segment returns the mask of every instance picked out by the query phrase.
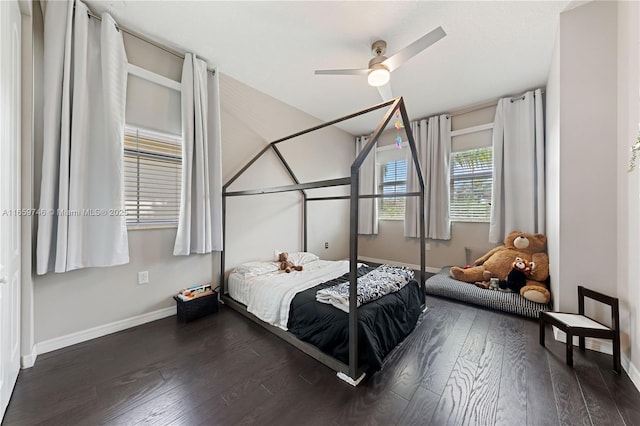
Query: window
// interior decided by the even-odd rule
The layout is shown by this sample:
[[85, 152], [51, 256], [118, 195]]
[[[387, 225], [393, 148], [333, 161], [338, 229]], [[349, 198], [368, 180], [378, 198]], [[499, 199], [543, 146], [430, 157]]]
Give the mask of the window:
[[177, 224], [179, 215], [182, 165], [182, 149], [180, 136], [140, 129], [127, 126], [125, 130], [124, 151], [125, 185], [125, 206], [127, 213], [127, 225], [131, 227], [143, 227], [172, 226]]
[[[385, 194], [402, 193], [406, 193], [407, 168], [407, 164], [405, 159], [384, 162], [380, 165], [381, 169], [380, 175], [381, 177], [379, 187], [380, 193]], [[398, 197], [379, 198], [379, 219], [396, 220], [404, 220], [405, 206], [405, 196]]]
[[479, 222], [488, 222], [490, 218], [492, 187], [492, 147], [479, 148], [451, 153], [451, 186], [450, 219], [454, 221]]

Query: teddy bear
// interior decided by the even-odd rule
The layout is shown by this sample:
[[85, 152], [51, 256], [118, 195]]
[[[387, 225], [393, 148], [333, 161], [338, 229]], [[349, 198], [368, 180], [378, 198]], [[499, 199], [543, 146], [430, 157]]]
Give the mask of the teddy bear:
[[505, 237], [504, 245], [494, 248], [474, 262], [474, 266], [466, 268], [454, 267], [450, 268], [450, 275], [458, 280], [470, 283], [482, 282], [485, 277], [485, 271], [489, 272], [491, 277], [495, 277], [503, 281], [507, 281], [508, 275], [516, 258], [519, 257], [535, 264], [530, 277], [527, 277], [526, 284], [520, 290], [520, 295], [531, 301], [539, 303], [548, 303], [551, 297], [550, 293], [545, 284], [549, 276], [549, 258], [545, 251], [547, 239], [543, 234], [535, 234], [513, 231]]
[[280, 252], [278, 255], [278, 260], [280, 263], [280, 270], [284, 270], [286, 273], [290, 273], [292, 270], [301, 271], [304, 269], [301, 265], [294, 265], [293, 262], [289, 261], [288, 258], [288, 253], [286, 252]]
[[528, 278], [531, 277], [533, 269], [535, 268], [535, 262], [528, 262], [527, 260], [517, 257], [516, 258], [512, 265], [512, 269], [509, 273], [505, 281], [499, 281], [499, 288], [502, 290], [510, 290], [517, 293], [525, 286]]

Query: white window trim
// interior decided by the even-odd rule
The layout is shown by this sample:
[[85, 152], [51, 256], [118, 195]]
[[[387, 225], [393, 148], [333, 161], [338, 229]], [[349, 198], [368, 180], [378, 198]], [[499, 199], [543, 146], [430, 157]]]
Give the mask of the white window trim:
[[[450, 209], [450, 216], [451, 222], [468, 223], [490, 223], [490, 216], [485, 218], [468, 218], [470, 217], [460, 218], [454, 217]], [[482, 178], [484, 177], [492, 179], [493, 177], [493, 164], [490, 172], [480, 172], [476, 174], [469, 174], [476, 178]], [[494, 147], [488, 146], [480, 147], [456, 151], [451, 153], [451, 156], [456, 155], [455, 154], [464, 152], [471, 151], [478, 149], [491, 149]], [[450, 177], [451, 195], [451, 205], [453, 205], [453, 187], [455, 179], [454, 179], [452, 174]]]
[[127, 68], [128, 73], [135, 76], [153, 83], [181, 92], [181, 83], [151, 71], [130, 63], [128, 63]]
[[[177, 91], [181, 93], [181, 82], [173, 80], [169, 78], [131, 63], [127, 63], [127, 70], [128, 74], [173, 90]], [[138, 126], [125, 125], [125, 132], [130, 131], [134, 129], [138, 131], [143, 135], [154, 138], [165, 139], [169, 133], [160, 133], [149, 129], [145, 129]], [[127, 230], [135, 231], [142, 230], [167, 229], [177, 228], [177, 224], [173, 224], [169, 225], [127, 225]]]
[[475, 133], [487, 130], [492, 130], [494, 126], [493, 122], [485, 124], [456, 130], [451, 132], [451, 137], [454, 137], [472, 133]]
[[[482, 132], [488, 130], [493, 130], [494, 126], [493, 120], [492, 122], [464, 128], [458, 129], [451, 132], [451, 138], [461, 136], [473, 133], [477, 133]], [[459, 219], [451, 219], [452, 222], [467, 223], [489, 223], [489, 220], [481, 220]], [[465, 150], [472, 149], [484, 148], [493, 147], [490, 145], [480, 145], [475, 147], [471, 148], [453, 151], [451, 154], [462, 151], [467, 151]], [[493, 174], [493, 168], [492, 170], [492, 176]]]

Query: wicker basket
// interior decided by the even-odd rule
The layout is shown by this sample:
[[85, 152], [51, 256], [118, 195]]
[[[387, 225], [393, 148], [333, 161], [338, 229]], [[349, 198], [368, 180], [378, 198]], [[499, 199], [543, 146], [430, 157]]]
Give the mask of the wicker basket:
[[196, 298], [188, 301], [184, 301], [176, 296], [173, 297], [177, 304], [177, 316], [178, 320], [186, 322], [191, 321], [216, 312], [218, 311], [218, 294], [214, 291], [212, 294]]

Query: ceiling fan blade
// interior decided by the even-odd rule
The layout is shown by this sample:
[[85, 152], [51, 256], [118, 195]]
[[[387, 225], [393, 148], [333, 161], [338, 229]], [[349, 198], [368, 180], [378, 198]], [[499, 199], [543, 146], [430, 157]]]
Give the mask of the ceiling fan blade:
[[380, 86], [377, 87], [377, 88], [381, 97], [384, 102], [393, 98], [391, 86], [390, 82], [384, 85]]
[[446, 36], [446, 32], [440, 26], [433, 30], [385, 60], [382, 64], [386, 66], [392, 72], [405, 62], [422, 51]]
[[367, 75], [370, 69], [336, 69], [334, 70], [315, 70], [313, 74], [320, 75]]

